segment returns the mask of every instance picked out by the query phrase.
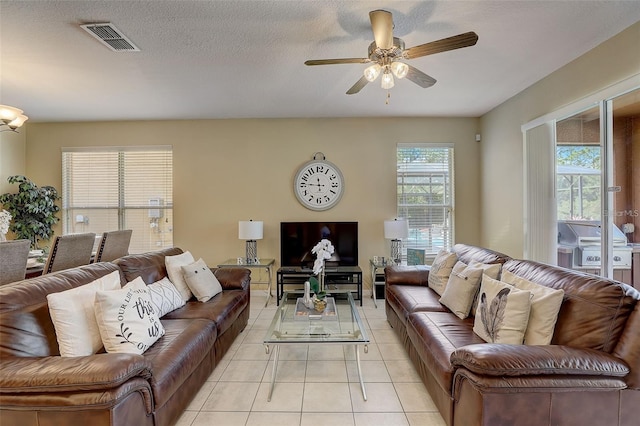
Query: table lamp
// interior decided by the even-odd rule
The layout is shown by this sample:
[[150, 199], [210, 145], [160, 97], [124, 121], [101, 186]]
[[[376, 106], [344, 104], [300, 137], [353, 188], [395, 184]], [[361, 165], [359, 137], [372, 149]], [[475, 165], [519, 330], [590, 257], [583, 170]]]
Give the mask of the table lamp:
[[263, 238], [263, 221], [256, 221], [250, 220], [248, 221], [239, 221], [239, 239], [246, 240], [246, 260], [248, 264], [258, 263], [257, 248], [257, 244], [256, 240]]
[[384, 237], [391, 240], [391, 260], [397, 264], [401, 264], [401, 240], [408, 237], [408, 221], [403, 219], [397, 219], [391, 220], [384, 220]]

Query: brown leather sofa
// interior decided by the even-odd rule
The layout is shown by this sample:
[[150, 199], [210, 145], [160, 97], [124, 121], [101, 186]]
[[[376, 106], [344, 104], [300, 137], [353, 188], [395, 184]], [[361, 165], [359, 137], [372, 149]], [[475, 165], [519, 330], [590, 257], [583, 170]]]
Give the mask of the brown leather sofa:
[[473, 246], [458, 244], [454, 248], [459, 260], [468, 263], [472, 260], [488, 263], [503, 263], [502, 268], [530, 281], [565, 291], [551, 344], [544, 346], [487, 344], [473, 332], [473, 317], [461, 320], [438, 302], [439, 296], [427, 286], [429, 266], [386, 267], [386, 296], [385, 305], [387, 318], [404, 345], [408, 354], [437, 407], [448, 425], [465, 426], [481, 425], [490, 426], [592, 425], [596, 426], [637, 425], [640, 416], [640, 292], [626, 284], [575, 271], [530, 261], [518, 260], [497, 252]]
[[205, 303], [194, 300], [161, 318], [166, 333], [142, 355], [105, 353], [73, 358], [60, 356], [54, 328], [48, 310], [46, 295], [80, 286], [119, 269], [123, 285], [139, 276], [148, 284], [166, 277], [164, 257], [183, 253], [178, 247], [156, 252], [127, 256], [110, 263], [98, 263], [22, 281], [0, 287], [0, 422], [2, 426], [57, 425], [173, 425], [236, 338], [248, 323], [250, 270], [241, 268], [213, 269], [224, 291]]

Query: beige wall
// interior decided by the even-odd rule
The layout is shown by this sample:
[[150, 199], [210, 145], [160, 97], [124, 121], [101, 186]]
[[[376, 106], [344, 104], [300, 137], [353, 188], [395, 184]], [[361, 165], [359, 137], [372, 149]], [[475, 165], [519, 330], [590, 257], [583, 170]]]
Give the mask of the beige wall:
[[[212, 263], [244, 255], [244, 242], [237, 239], [237, 221], [251, 219], [264, 221], [264, 239], [258, 242], [258, 256], [279, 258], [279, 222], [284, 221], [326, 221], [353, 220], [359, 222], [360, 265], [368, 272], [368, 258], [374, 255], [388, 255], [390, 243], [383, 238], [383, 220], [396, 217], [395, 148], [397, 142], [451, 142], [455, 144], [456, 196], [456, 241], [480, 244], [479, 217], [480, 145], [475, 140], [479, 122], [474, 118], [408, 118], [402, 119], [247, 119], [147, 122], [30, 123], [26, 155], [28, 176], [40, 185], [49, 184], [61, 189], [61, 146], [140, 145], [174, 145], [174, 245], [186, 249]], [[296, 169], [319, 151], [340, 168], [345, 178], [346, 190], [339, 204], [326, 212], [313, 212], [301, 206], [293, 193], [292, 182]]]
[[522, 171], [523, 149], [522, 125], [539, 117], [640, 73], [640, 22], [607, 41], [495, 108], [481, 118], [482, 150], [481, 157], [482, 171], [481, 198], [482, 202], [481, 219], [481, 245], [518, 257], [522, 257], [524, 240], [523, 229], [523, 175]]
[[15, 175], [24, 175], [26, 172], [26, 160], [25, 156], [26, 150], [26, 128], [22, 127], [18, 133], [6, 131], [0, 133], [0, 195], [9, 192], [16, 192], [15, 185], [7, 183], [7, 177]]

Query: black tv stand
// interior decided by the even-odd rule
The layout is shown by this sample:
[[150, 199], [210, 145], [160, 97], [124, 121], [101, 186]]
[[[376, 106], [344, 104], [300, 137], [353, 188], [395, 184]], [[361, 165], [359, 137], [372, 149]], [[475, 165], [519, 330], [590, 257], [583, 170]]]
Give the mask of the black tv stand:
[[[359, 300], [362, 307], [362, 269], [358, 266], [339, 266], [337, 267], [330, 267], [325, 269], [325, 286], [329, 292], [333, 289], [340, 289], [340, 287], [355, 287], [351, 290], [354, 295], [354, 300]], [[308, 268], [296, 267], [282, 267], [277, 270], [277, 305], [284, 295], [284, 286], [295, 287], [296, 290], [304, 290], [304, 282], [314, 275], [312, 270]]]

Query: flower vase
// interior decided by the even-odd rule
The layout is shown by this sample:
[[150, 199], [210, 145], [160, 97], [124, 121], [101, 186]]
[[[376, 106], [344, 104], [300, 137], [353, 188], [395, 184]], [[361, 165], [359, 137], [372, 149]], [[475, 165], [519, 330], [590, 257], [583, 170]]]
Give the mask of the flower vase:
[[305, 285], [305, 290], [304, 294], [303, 301], [302, 301], [305, 306], [310, 309], [314, 307], [314, 303], [310, 295], [310, 282], [306, 280]]

